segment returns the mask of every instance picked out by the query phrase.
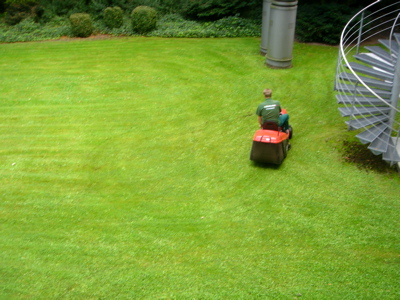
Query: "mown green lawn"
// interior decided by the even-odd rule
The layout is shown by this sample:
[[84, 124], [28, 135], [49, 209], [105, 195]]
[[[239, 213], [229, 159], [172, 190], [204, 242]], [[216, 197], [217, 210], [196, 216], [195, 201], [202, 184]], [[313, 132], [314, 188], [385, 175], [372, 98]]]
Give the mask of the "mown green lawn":
[[[86, 40], [9, 44], [0, 44], [0, 262], [0, 299], [396, 299], [400, 298], [399, 176], [360, 169], [342, 160], [341, 141], [353, 139], [354, 133], [348, 133], [337, 109], [333, 89], [337, 52], [335, 47], [295, 44], [293, 69], [275, 70], [264, 67], [264, 58], [258, 54], [260, 40], [256, 38], [214, 39], [121, 38], [105, 40]], [[262, 100], [262, 89], [273, 88], [275, 99], [280, 100], [290, 113], [294, 134], [292, 148], [282, 166], [259, 166], [249, 160], [252, 137], [257, 127], [255, 108]]]

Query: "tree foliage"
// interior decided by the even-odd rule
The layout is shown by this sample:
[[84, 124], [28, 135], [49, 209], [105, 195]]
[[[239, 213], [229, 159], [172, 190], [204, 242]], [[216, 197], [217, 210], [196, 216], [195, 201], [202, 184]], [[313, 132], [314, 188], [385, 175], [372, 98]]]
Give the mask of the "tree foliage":
[[304, 42], [313, 42], [329, 44], [338, 44], [340, 39], [341, 32], [346, 24], [352, 16], [356, 14], [357, 9], [350, 9], [346, 6], [341, 4], [333, 4], [315, 5], [301, 5], [298, 9], [296, 28], [296, 36], [299, 41]]
[[189, 0], [184, 7], [183, 14], [187, 17], [194, 19], [216, 20], [224, 17], [237, 15], [244, 14], [244, 15], [249, 14], [250, 11], [258, 8], [261, 14], [261, 8], [260, 1], [250, 0], [245, 1], [239, 0]]
[[37, 3], [36, 1], [29, 0], [25, 1], [19, 0], [21, 1], [15, 1], [15, 3], [6, 3], [7, 10], [6, 11], [4, 19], [5, 23], [9, 25], [13, 25], [17, 24], [24, 19], [25, 19], [32, 15], [33, 10]]
[[[134, 21], [128, 22], [129, 15], [136, 7], [150, 7], [155, 10], [160, 17], [173, 14], [182, 17], [185, 22], [178, 22], [169, 28], [170, 21], [166, 22], [163, 26], [168, 23], [167, 35], [176, 36], [187, 36], [190, 30], [190, 36], [202, 37], [248, 35], [254, 36], [255, 32], [262, 33], [257, 28], [261, 22], [263, 1], [259, 0], [0, 0], [0, 20], [8, 25], [14, 26], [24, 20], [31, 19], [43, 25], [58, 19], [68, 20], [69, 16], [76, 13], [84, 13], [89, 14], [92, 20], [96, 22], [98, 28], [122, 34], [128, 34], [132, 32], [132, 25], [137, 26]], [[365, 5], [360, 6], [360, 0], [344, 0], [339, 3], [335, 0], [301, 0], [298, 4], [298, 10], [296, 28], [296, 38], [302, 42], [315, 42], [331, 44], [338, 44], [341, 30], [350, 18]], [[382, 4], [374, 5], [373, 9], [377, 11], [381, 5], [387, 6], [389, 1], [382, 1]], [[182, 26], [191, 28], [183, 32], [179, 31]], [[112, 7], [121, 7], [118, 12], [111, 10]], [[141, 29], [133, 29], [138, 33], [144, 33]], [[213, 26], [207, 26], [210, 21], [214, 22]], [[244, 19], [252, 21], [248, 25]]]
[[33, 2], [33, 3], [37, 4], [38, 1], [36, 0], [4, 0], [6, 1], [2, 0], [4, 1], [0, 1], [0, 3], [2, 2], [6, 5], [10, 6], [11, 5], [24, 5], [29, 4]]
[[52, 14], [57, 15], [70, 15], [74, 13], [82, 13], [87, 11], [87, 0], [65, 0], [61, 1], [57, 0], [39, 0], [39, 5], [40, 5], [45, 8], [45, 10]]
[[55, 16], [69, 16], [74, 13], [90, 13], [93, 19], [97, 19], [102, 18], [104, 9], [108, 7], [120, 7], [125, 12], [131, 12], [135, 7], [142, 6], [154, 7], [159, 13], [164, 14], [178, 13], [195, 20], [216, 20], [224, 17], [238, 15], [247, 17], [252, 16], [257, 18], [261, 18], [261, 13], [262, 1], [256, 0], [0, 0], [0, 14], [2, 10], [8, 12], [17, 10], [23, 6], [29, 5], [41, 7], [44, 11], [44, 15], [48, 20]]

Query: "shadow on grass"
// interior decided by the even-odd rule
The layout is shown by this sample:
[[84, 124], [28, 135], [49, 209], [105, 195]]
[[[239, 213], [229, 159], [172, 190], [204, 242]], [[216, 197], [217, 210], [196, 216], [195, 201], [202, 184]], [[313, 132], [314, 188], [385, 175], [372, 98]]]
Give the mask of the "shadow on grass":
[[390, 166], [389, 164], [382, 160], [382, 155], [375, 155], [368, 149], [368, 145], [364, 145], [357, 141], [342, 140], [341, 142], [340, 149], [343, 161], [355, 165], [360, 169], [385, 174], [393, 174], [397, 172], [395, 168]]
[[264, 163], [256, 162], [252, 161], [251, 164], [253, 167], [265, 169], [269, 169], [278, 170], [281, 166], [282, 165], [278, 165], [269, 163]]

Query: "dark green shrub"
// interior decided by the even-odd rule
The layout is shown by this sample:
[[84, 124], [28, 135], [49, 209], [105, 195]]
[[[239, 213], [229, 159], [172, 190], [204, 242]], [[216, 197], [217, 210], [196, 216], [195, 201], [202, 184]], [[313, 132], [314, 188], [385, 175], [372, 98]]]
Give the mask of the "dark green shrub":
[[93, 32], [94, 29], [92, 21], [90, 15], [85, 13], [75, 13], [77, 14], [73, 14], [70, 16], [71, 30], [73, 35], [77, 37], [86, 37], [90, 36]]
[[133, 10], [131, 14], [132, 30], [137, 33], [141, 34], [145, 34], [155, 29], [157, 25], [157, 13], [155, 9], [151, 7], [145, 6], [138, 6]]
[[121, 8], [116, 6], [117, 7], [109, 7], [104, 10], [104, 21], [106, 25], [110, 28], [120, 28], [123, 24], [123, 12]]

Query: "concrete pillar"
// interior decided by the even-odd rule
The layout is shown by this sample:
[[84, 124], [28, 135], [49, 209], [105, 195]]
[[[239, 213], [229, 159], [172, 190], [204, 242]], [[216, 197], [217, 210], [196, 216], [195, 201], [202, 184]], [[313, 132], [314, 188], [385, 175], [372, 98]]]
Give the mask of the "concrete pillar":
[[288, 68], [292, 67], [292, 57], [297, 10], [297, 5], [298, 1], [288, 0], [289, 1], [279, 0], [281, 1], [272, 0], [270, 10], [270, 16], [267, 52], [266, 64], [272, 68]]
[[263, 0], [262, 20], [261, 37], [260, 54], [264, 56], [265, 56], [267, 52], [268, 40], [269, 30], [270, 16], [271, 0]]

